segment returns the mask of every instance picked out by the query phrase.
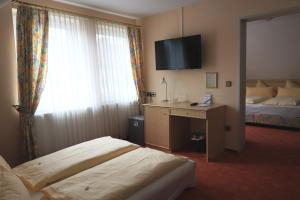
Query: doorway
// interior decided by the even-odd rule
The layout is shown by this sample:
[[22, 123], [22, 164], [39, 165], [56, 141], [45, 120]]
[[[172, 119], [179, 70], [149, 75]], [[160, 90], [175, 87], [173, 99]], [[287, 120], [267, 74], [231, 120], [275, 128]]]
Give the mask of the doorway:
[[[299, 15], [300, 13], [299, 7], [295, 9], [291, 9], [272, 13], [261, 15], [243, 18], [240, 19], [240, 57], [239, 62], [240, 66], [239, 77], [240, 86], [239, 90], [240, 104], [240, 127], [243, 133], [242, 135], [241, 133], [241, 141], [244, 141], [244, 145], [242, 146], [245, 146], [245, 134], [246, 134], [245, 129], [245, 123], [249, 120], [246, 116], [246, 94], [247, 78], [248, 78], [246, 74], [247, 70], [247, 25], [249, 25], [249, 23], [254, 23], [257, 21], [271, 21], [274, 19], [291, 15]], [[284, 79], [290, 79], [288, 78], [281, 78]], [[275, 78], [273, 79], [279, 79], [277, 78], [279, 77]]]

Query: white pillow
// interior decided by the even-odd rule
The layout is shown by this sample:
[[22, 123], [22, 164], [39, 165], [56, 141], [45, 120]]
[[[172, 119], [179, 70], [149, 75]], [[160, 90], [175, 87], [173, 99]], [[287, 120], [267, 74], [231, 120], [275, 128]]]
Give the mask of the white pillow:
[[0, 154], [0, 167], [2, 167], [8, 170], [11, 170], [11, 167], [10, 166], [2, 156]]
[[12, 171], [7, 169], [2, 166], [0, 166], [0, 199], [7, 200], [30, 200], [31, 198], [28, 191], [22, 182], [17, 176], [12, 173]]
[[296, 97], [288, 97], [282, 96], [278, 96], [276, 97], [275, 97], [263, 102], [263, 104], [270, 105], [289, 106], [296, 106], [300, 104], [300, 98]]
[[265, 82], [261, 80], [257, 80], [256, 87], [269, 87]]
[[255, 96], [249, 96], [251, 97], [246, 97], [246, 104], [253, 104], [260, 103], [268, 99], [269, 99], [269, 97]]
[[293, 81], [287, 80], [286, 83], [285, 88], [299, 88], [300, 86], [299, 84]]

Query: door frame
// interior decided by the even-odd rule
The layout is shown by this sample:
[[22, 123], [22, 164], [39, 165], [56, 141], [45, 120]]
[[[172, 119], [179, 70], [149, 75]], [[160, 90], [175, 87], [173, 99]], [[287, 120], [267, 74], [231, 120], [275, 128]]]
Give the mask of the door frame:
[[245, 147], [245, 111], [246, 105], [245, 101], [246, 93], [246, 58], [247, 54], [246, 50], [247, 30], [247, 22], [249, 22], [264, 19], [269, 19], [282, 16], [300, 13], [300, 7], [292, 7], [287, 9], [274, 11], [275, 12], [264, 13], [251, 16], [241, 17], [239, 21], [239, 52], [238, 61], [239, 65], [238, 72], [238, 85], [239, 89], [238, 90], [239, 98], [240, 120], [239, 128], [240, 128], [241, 132], [240, 139], [239, 137], [240, 144], [239, 151], [242, 151]]

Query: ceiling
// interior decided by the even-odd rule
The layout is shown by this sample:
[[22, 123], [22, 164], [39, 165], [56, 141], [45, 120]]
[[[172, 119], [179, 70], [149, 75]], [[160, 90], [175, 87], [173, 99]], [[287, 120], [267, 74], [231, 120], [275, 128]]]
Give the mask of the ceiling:
[[165, 11], [170, 10], [198, 2], [202, 1], [204, 0], [56, 0], [64, 3], [72, 3], [90, 7], [97, 9], [105, 10], [123, 15], [125, 15], [139, 18], [148, 16], [160, 13]]
[[294, 23], [292, 22], [299, 23], [300, 21], [300, 13], [288, 13], [290, 14], [282, 15], [278, 16], [266, 17], [262, 19], [255, 20], [253, 21], [247, 22], [248, 25], [252, 25], [265, 23]]

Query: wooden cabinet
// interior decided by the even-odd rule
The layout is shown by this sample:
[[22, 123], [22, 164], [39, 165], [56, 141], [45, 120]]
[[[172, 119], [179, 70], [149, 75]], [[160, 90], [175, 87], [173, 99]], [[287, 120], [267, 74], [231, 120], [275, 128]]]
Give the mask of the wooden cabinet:
[[226, 107], [223, 105], [216, 105], [216, 104], [205, 107], [194, 106], [190, 106], [190, 103], [162, 103], [144, 104], [144, 115], [145, 119], [144, 123], [145, 127], [144, 131], [145, 133], [145, 144], [150, 147], [174, 152], [183, 148], [190, 142], [190, 136], [192, 125], [191, 121], [198, 120], [197, 125], [203, 125], [203, 127], [197, 127], [206, 130], [206, 148], [207, 160], [213, 160], [224, 151], [225, 133], [225, 115]]
[[147, 146], [152, 146], [165, 149], [170, 151], [170, 138], [169, 136], [170, 132], [169, 128], [170, 112], [169, 108], [159, 107], [155, 107], [145, 106], [144, 114], [145, 120], [145, 142]]

